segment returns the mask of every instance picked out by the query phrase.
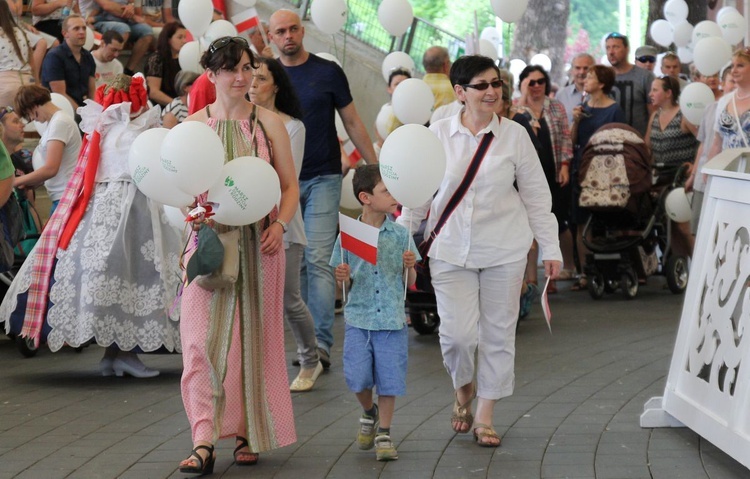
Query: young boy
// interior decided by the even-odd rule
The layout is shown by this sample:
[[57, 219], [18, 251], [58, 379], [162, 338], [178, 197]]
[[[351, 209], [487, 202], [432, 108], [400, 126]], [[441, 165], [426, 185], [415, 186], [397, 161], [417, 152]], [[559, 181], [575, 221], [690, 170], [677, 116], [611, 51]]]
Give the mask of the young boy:
[[[346, 321], [343, 358], [345, 378], [349, 389], [354, 392], [364, 411], [360, 419], [357, 440], [360, 449], [367, 450], [374, 446], [377, 461], [391, 461], [399, 458], [390, 436], [390, 428], [395, 406], [395, 396], [405, 396], [407, 361], [408, 337], [404, 308], [404, 280], [410, 285], [416, 281], [415, 265], [418, 258], [417, 248], [407, 230], [388, 219], [387, 215], [395, 211], [398, 203], [390, 194], [382, 181], [378, 165], [365, 165], [356, 169], [353, 179], [353, 189], [356, 197], [363, 206], [363, 212], [359, 220], [379, 229], [377, 256], [377, 264], [373, 265], [347, 251], [341, 250], [341, 236], [337, 239], [330, 263], [335, 269], [336, 281], [345, 285], [347, 302], [344, 312]], [[373, 387], [377, 388], [379, 405], [373, 401]]]

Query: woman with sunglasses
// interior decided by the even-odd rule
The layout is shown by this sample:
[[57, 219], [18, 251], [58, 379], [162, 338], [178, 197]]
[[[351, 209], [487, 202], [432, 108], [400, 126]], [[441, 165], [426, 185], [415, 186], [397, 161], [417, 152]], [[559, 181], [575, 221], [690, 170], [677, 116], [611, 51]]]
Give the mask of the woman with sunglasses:
[[[215, 85], [216, 100], [185, 120], [200, 121], [214, 129], [225, 145], [226, 161], [243, 156], [257, 156], [269, 162], [279, 175], [281, 189], [280, 206], [255, 224], [240, 227], [240, 274], [234, 286], [208, 291], [193, 281], [183, 289], [181, 305], [181, 332], [184, 370], [181, 385], [183, 401], [191, 427], [194, 447], [189, 457], [180, 463], [180, 472], [205, 474], [212, 473], [215, 460], [214, 445], [219, 438], [232, 437], [235, 441], [234, 460], [237, 465], [250, 465], [258, 462], [258, 453], [285, 446], [297, 441], [285, 362], [283, 312], [285, 260], [282, 236], [293, 218], [299, 202], [299, 193], [289, 136], [280, 115], [245, 100], [257, 62], [246, 40], [241, 37], [224, 37], [214, 41], [200, 60], [209, 81]], [[183, 264], [187, 264], [195, 249], [198, 229], [208, 227], [224, 232], [235, 228], [213, 222], [201, 214], [194, 222]], [[201, 194], [197, 200], [198, 205], [206, 202], [207, 194]]]
[[[451, 198], [462, 183], [468, 187], [429, 249], [430, 265], [440, 319], [440, 341], [444, 363], [451, 377], [455, 395], [451, 427], [457, 433], [472, 432], [478, 445], [484, 447], [498, 447], [501, 439], [493, 427], [494, 406], [497, 401], [512, 394], [514, 381], [515, 333], [519, 310], [519, 300], [528, 251], [535, 236], [543, 248], [545, 273], [553, 279], [560, 273], [561, 257], [557, 236], [557, 226], [545, 177], [534, 147], [525, 129], [516, 123], [496, 115], [502, 98], [502, 82], [499, 69], [492, 59], [478, 55], [460, 57], [450, 68], [450, 79], [456, 96], [464, 107], [454, 116], [434, 122], [429, 128], [441, 141], [447, 153], [446, 174], [435, 197], [417, 209], [404, 208], [398, 222], [414, 231], [427, 216], [426, 232], [433, 230]], [[463, 181], [481, 143], [490, 141], [474, 179]], [[475, 414], [471, 403], [478, 396]]]
[[[564, 106], [558, 101], [549, 97], [550, 89], [550, 78], [545, 69], [537, 65], [528, 65], [519, 75], [521, 96], [516, 107], [516, 112], [525, 115], [531, 124], [536, 137], [537, 150], [552, 197], [552, 210], [558, 222], [559, 233], [564, 255], [564, 264], [570, 268], [574, 265], [572, 252], [573, 248], [572, 237], [568, 229], [570, 193], [568, 186], [569, 180], [569, 168], [573, 153], [571, 138], [567, 116]], [[538, 249], [532, 248], [529, 255], [527, 278], [533, 284], [537, 284], [537, 263]], [[563, 270], [560, 279], [569, 279], [575, 274], [570, 270]], [[555, 283], [551, 281], [548, 292], [553, 293], [557, 292]]]

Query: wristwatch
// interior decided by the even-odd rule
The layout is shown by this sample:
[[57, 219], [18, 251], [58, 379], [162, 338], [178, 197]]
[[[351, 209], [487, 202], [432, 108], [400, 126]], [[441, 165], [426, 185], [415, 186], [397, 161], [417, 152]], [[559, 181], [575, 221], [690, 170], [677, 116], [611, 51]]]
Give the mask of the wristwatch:
[[278, 218], [272, 223], [277, 223], [281, 225], [282, 229], [285, 234], [288, 230], [288, 226], [286, 222]]

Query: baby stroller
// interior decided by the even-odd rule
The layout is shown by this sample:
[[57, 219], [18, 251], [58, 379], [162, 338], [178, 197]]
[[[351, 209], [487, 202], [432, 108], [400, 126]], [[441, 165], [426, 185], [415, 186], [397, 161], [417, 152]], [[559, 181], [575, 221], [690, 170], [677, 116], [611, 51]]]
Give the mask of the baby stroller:
[[665, 274], [668, 287], [675, 294], [683, 293], [687, 285], [688, 262], [686, 257], [673, 254], [671, 246], [671, 222], [664, 209], [664, 200], [668, 192], [678, 186], [684, 173], [682, 168], [661, 172], [660, 177], [670, 179], [664, 187], [653, 188], [651, 159], [642, 137], [636, 130], [625, 124], [614, 123], [603, 126], [592, 136], [582, 155], [579, 177], [581, 188], [579, 205], [591, 213], [583, 229], [583, 242], [589, 250], [584, 269], [588, 277], [588, 290], [592, 298], [601, 299], [605, 292], [614, 293], [619, 289], [626, 299], [636, 298], [639, 287], [650, 275]]
[[[405, 311], [410, 321], [412, 327], [419, 335], [428, 335], [433, 333], [439, 325], [440, 320], [437, 311], [437, 306], [434, 291], [428, 279], [418, 273], [416, 284], [407, 290], [405, 306]], [[421, 223], [419, 230], [414, 235], [414, 241], [417, 246], [423, 241], [426, 220]]]

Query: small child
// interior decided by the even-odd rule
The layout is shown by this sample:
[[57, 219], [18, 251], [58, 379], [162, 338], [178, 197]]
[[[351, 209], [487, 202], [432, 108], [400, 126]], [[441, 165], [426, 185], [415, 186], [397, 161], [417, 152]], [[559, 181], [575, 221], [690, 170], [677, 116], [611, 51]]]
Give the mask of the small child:
[[[377, 264], [373, 265], [347, 251], [342, 252], [340, 235], [337, 240], [330, 263], [335, 269], [336, 281], [345, 283], [347, 303], [344, 312], [346, 321], [343, 358], [345, 378], [349, 389], [354, 392], [364, 411], [360, 419], [357, 440], [360, 449], [367, 450], [375, 446], [377, 461], [391, 461], [399, 458], [390, 436], [390, 428], [395, 406], [395, 396], [405, 396], [408, 346], [408, 332], [404, 309], [404, 280], [410, 285], [416, 281], [415, 265], [418, 259], [417, 249], [407, 229], [388, 219], [387, 215], [394, 212], [399, 204], [390, 194], [382, 180], [378, 165], [366, 165], [356, 168], [353, 179], [353, 189], [356, 197], [363, 206], [363, 212], [359, 220], [380, 230], [378, 239]], [[379, 405], [373, 401], [373, 387], [377, 388]]]

